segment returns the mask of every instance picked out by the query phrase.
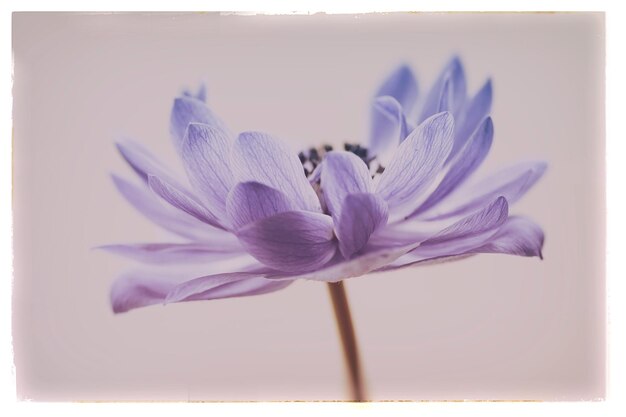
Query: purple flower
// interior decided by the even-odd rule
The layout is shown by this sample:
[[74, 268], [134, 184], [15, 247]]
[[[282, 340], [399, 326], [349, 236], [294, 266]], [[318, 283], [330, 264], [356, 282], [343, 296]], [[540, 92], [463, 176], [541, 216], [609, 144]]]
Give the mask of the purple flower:
[[119, 151], [143, 182], [138, 186], [114, 175], [115, 186], [134, 207], [153, 222], [185, 240], [177, 243], [110, 245], [102, 248], [156, 267], [129, 272], [114, 283], [110, 297], [115, 313], [157, 303], [202, 300], [260, 294], [280, 290], [299, 278], [332, 282], [373, 272], [403, 268], [436, 259], [462, 257], [480, 253], [505, 253], [524, 256], [540, 256], [544, 238], [541, 228], [527, 218], [509, 215], [509, 205], [521, 198], [546, 170], [545, 162], [519, 163], [476, 182], [467, 181], [485, 158], [492, 143], [494, 131], [490, 114], [492, 91], [490, 80], [474, 95], [468, 98], [463, 67], [456, 57], [445, 68], [424, 99], [418, 102], [418, 85], [410, 69], [403, 65], [388, 77], [372, 100], [371, 134], [368, 147], [347, 143], [342, 151], [326, 146], [297, 154], [267, 133], [244, 132], [234, 136], [207, 105], [203, 87], [196, 95], [188, 92], [175, 99], [171, 115], [171, 136], [186, 171], [189, 186], [177, 179], [166, 167], [141, 146], [128, 141], [117, 144]]

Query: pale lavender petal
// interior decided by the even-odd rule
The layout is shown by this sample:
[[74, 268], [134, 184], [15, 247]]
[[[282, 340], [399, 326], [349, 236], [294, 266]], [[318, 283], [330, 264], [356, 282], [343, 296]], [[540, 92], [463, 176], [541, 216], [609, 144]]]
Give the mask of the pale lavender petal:
[[336, 229], [337, 237], [339, 241], [339, 248], [343, 256], [348, 259], [364, 248], [373, 232], [386, 224], [388, 217], [388, 205], [380, 196], [369, 193], [348, 194], [343, 201], [341, 212], [337, 222]]
[[531, 220], [526, 218], [513, 216], [509, 218], [507, 221], [489, 241], [489, 242], [471, 251], [475, 253], [503, 253], [521, 256], [536, 256], [543, 259], [542, 253], [542, 249], [544, 241], [544, 234], [541, 228]]
[[284, 212], [298, 210], [295, 205], [284, 193], [260, 183], [254, 182], [246, 182], [235, 185], [228, 195], [226, 210], [233, 228], [237, 230], [250, 223]]
[[208, 300], [214, 300], [220, 298], [247, 297], [253, 295], [257, 295], [266, 294], [280, 290], [292, 284], [293, 281], [284, 280], [280, 281], [259, 277], [255, 278], [251, 278], [239, 281], [231, 282], [190, 297], [185, 301]]
[[159, 226], [169, 231], [190, 239], [202, 241], [212, 238], [222, 238], [228, 236], [221, 229], [217, 229], [192, 217], [187, 214], [162, 203], [154, 193], [148, 188], [144, 186], [140, 187], [133, 184], [119, 177], [112, 175], [115, 186], [125, 199], [142, 214], [147, 218]]
[[339, 248], [344, 257], [349, 258], [365, 246], [371, 234], [380, 226], [386, 224], [388, 216], [388, 205], [380, 196], [371, 194], [372, 182], [369, 171], [365, 163], [353, 153], [347, 152], [329, 152], [324, 159], [321, 175], [321, 186], [326, 204], [335, 221], [335, 228], [339, 242]]
[[[264, 273], [252, 272], [232, 272], [205, 276], [186, 281], [176, 286], [169, 291], [165, 299], [164, 303], [171, 303], [196, 299], [224, 298], [229, 296], [242, 295], [253, 295], [248, 292], [254, 292], [265, 286], [273, 282], [262, 277]], [[226, 286], [237, 282], [244, 285], [237, 286], [237, 291], [232, 291], [235, 287], [231, 286], [225, 288], [229, 291], [219, 291]], [[284, 284], [289, 284], [289, 281]]]
[[192, 186], [200, 191], [211, 210], [219, 218], [225, 217], [226, 210], [226, 198], [233, 183], [233, 177], [229, 167], [230, 149], [230, 140], [222, 130], [204, 124], [192, 123], [188, 126], [183, 142], [181, 154], [186, 170]]
[[455, 115], [465, 100], [466, 92], [466, 82], [463, 67], [458, 57], [454, 57], [443, 70], [428, 94], [419, 119], [420, 123], [435, 114], [436, 114], [441, 104], [445, 85], [448, 81], [451, 91], [450, 93], [451, 103], [448, 104]]
[[[194, 280], [195, 276], [189, 276], [189, 273], [164, 273], [152, 271], [132, 271], [124, 274], [113, 283], [110, 295], [110, 300], [114, 313], [122, 313], [136, 308], [165, 303], [167, 295], [180, 285]], [[257, 274], [252, 274], [251, 278], [226, 280], [222, 284], [209, 288], [205, 288], [203, 292], [192, 294], [182, 301], [194, 301], [264, 294], [284, 288], [289, 285], [291, 281], [278, 281], [259, 278]]]
[[321, 212], [320, 202], [314, 190], [305, 176], [301, 162], [295, 153], [289, 150], [286, 145], [266, 134], [257, 132], [245, 132], [240, 134], [235, 142], [231, 156], [232, 167], [235, 178], [238, 182], [245, 182], [252, 181], [261, 183], [285, 193], [300, 209]]
[[394, 261], [371, 272], [373, 273], [388, 272], [415, 266], [433, 265], [447, 263], [465, 259], [476, 255], [476, 253], [466, 253], [458, 255], [445, 255], [430, 257], [423, 257], [417, 256], [412, 253], [408, 253], [398, 258]]
[[431, 237], [421, 242], [415, 249], [393, 262], [381, 268], [381, 270], [391, 270], [412, 265], [428, 259], [437, 259], [464, 254], [489, 242], [505, 223], [508, 217], [508, 205], [506, 199], [500, 197], [482, 209], [458, 221]]
[[400, 257], [392, 263], [379, 268], [374, 272], [381, 272], [400, 269], [416, 265], [450, 262], [466, 258], [481, 253], [502, 253], [521, 256], [536, 256], [542, 259], [542, 248], [544, 240], [544, 234], [540, 227], [530, 220], [522, 217], [509, 217], [505, 223], [499, 228], [495, 234], [487, 235], [483, 241], [474, 241], [475, 246], [466, 250], [448, 251], [442, 251], [438, 253], [419, 253], [415, 251]]
[[168, 292], [177, 285], [181, 281], [181, 277], [175, 275], [170, 276], [155, 272], [147, 271], [132, 271], [126, 273], [121, 276], [113, 283], [110, 293], [110, 301], [114, 313], [122, 313], [137, 308], [163, 303]]
[[547, 167], [546, 162], [533, 162], [519, 164], [500, 171], [473, 185], [461, 187], [453, 196], [436, 206], [429, 212], [424, 213], [424, 217], [431, 219], [440, 219], [467, 214], [498, 196], [504, 196], [511, 205], [521, 198], [539, 179], [544, 173]]
[[471, 236], [498, 228], [505, 222], [508, 216], [508, 205], [507, 200], [503, 197], [498, 197], [497, 199], [479, 211], [456, 222], [422, 243], [420, 247], [446, 244], [453, 240], [466, 237]]
[[468, 246], [475, 247], [474, 242], [484, 243], [485, 236], [491, 236], [500, 225], [506, 220], [508, 213], [508, 204], [505, 198], [501, 197], [494, 200], [479, 210], [459, 220], [449, 219], [437, 221], [409, 221], [393, 224], [377, 232], [370, 240], [374, 245], [396, 245], [421, 244], [412, 252], [419, 253], [449, 251], [456, 254], [458, 246]]
[[461, 150], [474, 131], [478, 128], [479, 124], [488, 116], [491, 110], [492, 98], [492, 83], [489, 79], [465, 107], [463, 115], [456, 127], [455, 140], [454, 145], [449, 157], [449, 161]]
[[127, 257], [141, 262], [157, 264], [176, 263], [205, 263], [214, 260], [222, 260], [243, 254], [243, 248], [236, 242], [218, 242], [212, 245], [199, 243], [157, 243], [135, 244], [118, 244], [101, 246], [97, 248], [119, 255]]
[[175, 99], [171, 113], [170, 122], [170, 134], [177, 150], [181, 151], [184, 136], [187, 128], [190, 123], [200, 123], [212, 126], [223, 131], [229, 136], [229, 131], [225, 124], [214, 114], [204, 102], [195, 98], [183, 96]]
[[371, 192], [373, 187], [372, 180], [368, 168], [361, 158], [350, 152], [338, 151], [333, 151], [326, 154], [321, 172], [321, 186], [326, 204], [330, 212], [334, 217], [340, 214], [343, 201], [348, 194], [357, 193], [367, 193]]
[[405, 141], [400, 144], [390, 163], [381, 176], [376, 190], [389, 204], [392, 209], [407, 202], [411, 202], [430, 185], [441, 169], [452, 147], [454, 123], [451, 113], [440, 113], [425, 121], [413, 131]]
[[291, 211], [278, 214], [249, 224], [238, 230], [237, 235], [248, 252], [260, 262], [270, 267], [281, 271], [292, 272], [310, 271], [320, 268], [330, 260], [336, 251], [336, 242], [334, 238], [332, 217], [326, 215], [305, 211]]
[[272, 280], [261, 277], [256, 277], [224, 284], [220, 286], [207, 290], [202, 293], [194, 295], [183, 301], [209, 300], [266, 294], [283, 289], [292, 284], [294, 281], [284, 280]]
[[385, 80], [376, 93], [375, 97], [390, 96], [394, 98], [406, 111], [409, 115], [413, 111], [418, 95], [418, 85], [412, 70], [406, 65], [401, 65]]
[[446, 112], [452, 112], [453, 110], [454, 101], [453, 92], [453, 87], [452, 82], [449, 78], [444, 81], [441, 92], [438, 105], [435, 113]]
[[420, 214], [433, 207], [446, 197], [460, 185], [466, 181], [469, 177], [481, 164], [489, 152], [493, 139], [493, 124], [489, 116], [474, 133], [469, 141], [455, 160], [441, 182], [434, 191], [422, 204], [419, 208], [406, 218], [411, 218]]
[[117, 148], [121, 155], [139, 176], [147, 183], [149, 175], [155, 175], [168, 180], [172, 180], [172, 175], [168, 169], [153, 155], [146, 149], [138, 143], [129, 139], [124, 140], [116, 143]]
[[413, 252], [416, 256], [423, 257], [433, 257], [452, 254], [459, 254], [476, 247], [495, 234], [508, 218], [508, 203], [504, 197], [500, 197], [481, 210], [462, 219], [421, 243]]
[[194, 98], [204, 103], [208, 102], [207, 101], [207, 91], [205, 83], [201, 83], [198, 88], [198, 89], [195, 93], [188, 89], [186, 89], [183, 93], [183, 95], [189, 97]]
[[347, 260], [340, 255], [336, 256], [333, 260], [323, 267], [307, 273], [299, 273], [295, 271], [291, 274], [270, 274], [266, 275], [267, 279], [283, 280], [306, 279], [327, 282], [337, 282], [347, 278], [358, 277], [382, 267], [392, 262], [413, 249], [417, 245], [410, 245], [398, 247], [381, 247], [368, 245], [362, 253], [357, 257]]
[[418, 243], [423, 241], [433, 236], [442, 230], [454, 224], [457, 219], [451, 218], [435, 221], [425, 221], [412, 219], [410, 220], [392, 223], [388, 223], [385, 227], [379, 228], [370, 238], [370, 243], [381, 246], [399, 246]]
[[396, 146], [405, 139], [408, 133], [408, 129], [404, 112], [401, 105], [392, 96], [383, 96], [375, 99], [372, 105], [371, 116], [371, 126], [370, 139], [368, 151], [368, 156], [375, 156], [392, 147]]
[[225, 228], [205, 206], [195, 197], [188, 191], [177, 184], [169, 183], [155, 176], [149, 175], [148, 182], [149, 186], [154, 192], [174, 207], [192, 216], [201, 221], [218, 228]]

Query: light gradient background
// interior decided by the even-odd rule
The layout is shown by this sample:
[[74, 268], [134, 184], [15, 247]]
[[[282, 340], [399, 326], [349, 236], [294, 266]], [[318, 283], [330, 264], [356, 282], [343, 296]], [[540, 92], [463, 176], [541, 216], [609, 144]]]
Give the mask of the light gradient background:
[[184, 87], [195, 87], [202, 79], [208, 83], [210, 104], [234, 130], [263, 130], [289, 142], [296, 149], [325, 142], [364, 141], [367, 136], [369, 99], [381, 79], [400, 62], [412, 64], [424, 92], [453, 53], [461, 55], [472, 93], [490, 76], [494, 78], [495, 143], [478, 176], [517, 160], [543, 159], [549, 162], [549, 172], [512, 211], [533, 217], [546, 230], [545, 260], [498, 255], [481, 255], [462, 261], [358, 278], [347, 281], [370, 397], [375, 400], [505, 399], [574, 400], [602, 398], [605, 391], [604, 162], [604, 18], [602, 14], [391, 14], [348, 16], [220, 16], [213, 14], [14, 14], [14, 282], [13, 335], [18, 395], [23, 400], [330, 400], [346, 398], [344, 366], [325, 284], [300, 281], [283, 291], [265, 296], [150, 307], [115, 316], [107, 300], [111, 281], [133, 263], [89, 249], [102, 243], [164, 241], [169, 237], [135, 212], [115, 191], [108, 173], [131, 175], [112, 144], [121, 134], [134, 137], [176, 168], [180, 168], [167, 131], [172, 98]]

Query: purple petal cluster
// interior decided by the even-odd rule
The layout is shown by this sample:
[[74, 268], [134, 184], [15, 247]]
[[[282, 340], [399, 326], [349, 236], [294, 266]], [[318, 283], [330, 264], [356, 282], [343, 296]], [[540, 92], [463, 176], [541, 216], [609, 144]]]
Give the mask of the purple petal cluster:
[[541, 228], [529, 219], [509, 214], [509, 206], [523, 196], [545, 171], [546, 163], [532, 162], [514, 165], [477, 181], [468, 181], [489, 153], [495, 130], [490, 116], [492, 89], [490, 80], [472, 96], [467, 94], [464, 70], [459, 58], [453, 58], [424, 97], [420, 96], [417, 82], [410, 68], [402, 65], [384, 81], [372, 99], [370, 139], [366, 145], [348, 145], [341, 152], [327, 146], [308, 154], [314, 165], [308, 169], [303, 164], [306, 158], [267, 133], [245, 131], [235, 136], [207, 105], [204, 87], [194, 94], [187, 92], [175, 99], [171, 114], [170, 134], [188, 177], [182, 181], [145, 149], [131, 141], [118, 143], [119, 152], [141, 179], [138, 184], [113, 176], [115, 185], [126, 200], [151, 221], [180, 237], [176, 242], [108, 245], [102, 248], [136, 260], [147, 266], [127, 273], [114, 282], [110, 297], [115, 313], [157, 303], [202, 300], [261, 294], [279, 290], [300, 278], [332, 282], [373, 272], [399, 269], [435, 259], [464, 257], [479, 253], [501, 253], [540, 257], [544, 238]]

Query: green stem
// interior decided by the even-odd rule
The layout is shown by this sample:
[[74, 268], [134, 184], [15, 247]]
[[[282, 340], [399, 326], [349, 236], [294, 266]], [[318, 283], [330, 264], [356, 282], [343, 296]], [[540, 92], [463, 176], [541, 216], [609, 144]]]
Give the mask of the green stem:
[[352, 401], [360, 402], [365, 401], [365, 394], [363, 378], [359, 357], [358, 347], [347, 298], [345, 288], [342, 281], [335, 283], [328, 283], [328, 287], [333, 306], [338, 329], [342, 343], [345, 361], [348, 369], [348, 373], [350, 384]]

